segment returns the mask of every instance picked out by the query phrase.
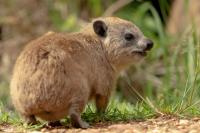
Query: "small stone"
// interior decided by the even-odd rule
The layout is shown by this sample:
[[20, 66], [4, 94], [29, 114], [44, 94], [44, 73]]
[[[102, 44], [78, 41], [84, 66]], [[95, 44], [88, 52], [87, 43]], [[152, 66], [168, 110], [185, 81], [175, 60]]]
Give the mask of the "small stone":
[[180, 119], [179, 124], [184, 125], [190, 124], [189, 123], [189, 121], [187, 120], [181, 120]]
[[198, 131], [196, 130], [193, 130], [189, 131], [189, 133], [198, 133]]

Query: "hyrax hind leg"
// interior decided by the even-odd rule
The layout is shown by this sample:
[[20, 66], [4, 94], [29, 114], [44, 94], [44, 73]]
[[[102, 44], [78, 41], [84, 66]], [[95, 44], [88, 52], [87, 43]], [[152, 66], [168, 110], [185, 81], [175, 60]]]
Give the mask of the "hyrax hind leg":
[[105, 112], [106, 109], [108, 104], [109, 100], [108, 96], [105, 96], [97, 94], [96, 97], [95, 102], [96, 100], [96, 105], [97, 111], [98, 113], [102, 113]]
[[71, 105], [70, 109], [69, 110], [69, 114], [71, 121], [72, 126], [77, 128], [81, 128], [85, 129], [89, 127], [89, 124], [81, 119], [81, 112], [83, 111], [86, 104], [86, 101], [83, 100], [82, 102], [80, 99], [78, 101], [74, 101]]

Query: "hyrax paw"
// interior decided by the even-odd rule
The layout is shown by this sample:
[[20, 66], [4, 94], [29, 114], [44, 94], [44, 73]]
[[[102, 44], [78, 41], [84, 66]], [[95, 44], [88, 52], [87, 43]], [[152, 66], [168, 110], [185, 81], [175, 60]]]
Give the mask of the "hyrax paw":
[[83, 121], [80, 123], [80, 128], [85, 129], [89, 128], [90, 126], [87, 122]]
[[80, 128], [85, 129], [89, 128], [89, 124], [87, 122], [83, 121], [80, 121], [76, 123], [72, 123], [72, 126], [76, 128]]

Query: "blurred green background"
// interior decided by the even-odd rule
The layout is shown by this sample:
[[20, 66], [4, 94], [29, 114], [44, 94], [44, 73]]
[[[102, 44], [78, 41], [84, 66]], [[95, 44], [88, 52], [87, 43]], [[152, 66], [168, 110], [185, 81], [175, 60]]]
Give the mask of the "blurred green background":
[[143, 31], [145, 35], [153, 40], [155, 44], [153, 49], [145, 60], [122, 73], [117, 86], [120, 100], [125, 100], [134, 104], [145, 101], [148, 105], [161, 111], [167, 113], [186, 113], [199, 115], [200, 83], [200, 68], [199, 64], [200, 56], [199, 32], [200, 4], [199, 0], [0, 0], [0, 100], [5, 108], [12, 109], [9, 99], [9, 81], [12, 74], [12, 69], [15, 61], [19, 53], [27, 42], [40, 36], [49, 31], [68, 32], [78, 31], [82, 27], [94, 18], [102, 16], [116, 16], [133, 22]]

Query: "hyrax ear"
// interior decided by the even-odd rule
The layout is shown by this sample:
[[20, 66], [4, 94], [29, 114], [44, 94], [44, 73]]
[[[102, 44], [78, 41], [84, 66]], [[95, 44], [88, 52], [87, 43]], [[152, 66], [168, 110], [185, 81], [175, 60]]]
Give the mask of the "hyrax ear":
[[95, 20], [97, 21], [93, 22], [93, 28], [95, 33], [101, 37], [106, 37], [107, 35], [107, 26], [106, 25], [103, 21], [99, 20]]

